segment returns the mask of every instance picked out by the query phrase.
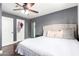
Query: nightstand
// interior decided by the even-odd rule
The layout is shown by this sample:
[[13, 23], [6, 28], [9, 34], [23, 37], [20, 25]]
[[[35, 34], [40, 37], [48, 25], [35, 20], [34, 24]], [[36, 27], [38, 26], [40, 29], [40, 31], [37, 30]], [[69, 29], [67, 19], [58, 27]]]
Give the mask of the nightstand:
[[37, 35], [34, 37], [39, 37], [43, 35]]
[[79, 41], [79, 38], [76, 39]]

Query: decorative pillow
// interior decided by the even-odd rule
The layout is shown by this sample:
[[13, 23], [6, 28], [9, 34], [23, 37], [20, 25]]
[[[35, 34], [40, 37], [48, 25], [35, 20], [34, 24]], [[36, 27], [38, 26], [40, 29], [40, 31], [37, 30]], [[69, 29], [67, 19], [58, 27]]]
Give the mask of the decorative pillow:
[[63, 30], [57, 30], [55, 33], [55, 38], [63, 38]]
[[55, 36], [55, 31], [48, 31], [46, 36], [49, 37], [50, 37], [54, 38]]

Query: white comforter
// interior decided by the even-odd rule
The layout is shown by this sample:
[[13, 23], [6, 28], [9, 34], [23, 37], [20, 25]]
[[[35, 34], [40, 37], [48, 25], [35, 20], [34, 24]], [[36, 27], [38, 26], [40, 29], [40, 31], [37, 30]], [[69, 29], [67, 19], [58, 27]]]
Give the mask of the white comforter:
[[[50, 56], [53, 55], [53, 56], [79, 56], [79, 42], [76, 40], [75, 39], [58, 39], [58, 38], [48, 38], [48, 37], [44, 37], [44, 36], [42, 36], [37, 38], [29, 38], [29, 39], [27, 39], [19, 43], [16, 50], [18, 53], [20, 53], [21, 55], [27, 55], [29, 51], [30, 52], [30, 55], [33, 55], [32, 53], [35, 52], [35, 54], [34, 54], [35, 55], [35, 54], [38, 54], [38, 55], [46, 55], [46, 56]], [[30, 50], [33, 52], [30, 52]], [[29, 50], [29, 49], [31, 49]]]

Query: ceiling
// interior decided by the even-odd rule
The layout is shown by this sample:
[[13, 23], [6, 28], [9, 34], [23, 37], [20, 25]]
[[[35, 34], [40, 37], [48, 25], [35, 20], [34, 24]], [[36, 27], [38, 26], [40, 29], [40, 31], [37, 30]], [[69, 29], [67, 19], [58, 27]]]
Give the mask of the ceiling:
[[75, 3], [35, 3], [35, 5], [31, 8], [34, 10], [39, 11], [39, 13], [28, 12], [30, 13], [28, 15], [24, 13], [23, 13], [20, 11], [16, 11], [12, 10], [15, 9], [16, 4], [14, 3], [3, 3], [2, 6], [2, 11], [15, 15], [29, 19], [30, 19], [41, 16], [52, 13], [58, 11], [72, 7], [77, 6], [77, 4]]

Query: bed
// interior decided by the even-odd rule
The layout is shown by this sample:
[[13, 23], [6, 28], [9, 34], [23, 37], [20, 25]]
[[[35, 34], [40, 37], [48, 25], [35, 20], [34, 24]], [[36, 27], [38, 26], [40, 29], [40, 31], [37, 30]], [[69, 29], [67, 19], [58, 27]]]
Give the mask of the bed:
[[44, 31], [43, 36], [38, 37], [34, 38], [30, 38], [26, 39], [18, 44], [16, 50], [15, 51], [21, 55], [28, 56], [79, 56], [79, 42], [75, 39], [74, 35], [73, 35], [76, 30], [76, 25], [74, 24], [54, 24], [52, 25], [44, 26], [43, 29], [44, 30], [43, 33]]

